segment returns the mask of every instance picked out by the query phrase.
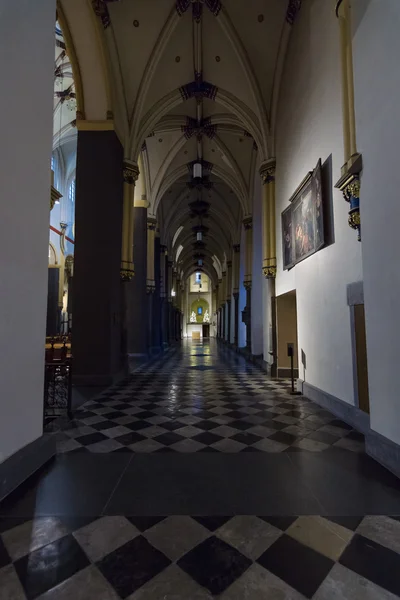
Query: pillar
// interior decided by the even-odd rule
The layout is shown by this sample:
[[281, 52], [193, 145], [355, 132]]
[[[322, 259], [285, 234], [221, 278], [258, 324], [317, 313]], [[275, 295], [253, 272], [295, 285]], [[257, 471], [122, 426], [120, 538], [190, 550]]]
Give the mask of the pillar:
[[121, 342], [121, 328], [123, 317], [121, 309], [121, 282], [120, 278], [123, 204], [123, 148], [114, 131], [78, 131], [76, 176], [75, 239], [74, 264], [73, 312], [72, 350], [74, 358], [74, 383], [85, 385], [109, 385], [120, 375], [123, 365]]
[[139, 172], [137, 164], [125, 159], [124, 163], [123, 174], [124, 178], [123, 197], [122, 241], [121, 248], [121, 277], [123, 281], [130, 281], [134, 275], [133, 252], [134, 208], [134, 194], [135, 184], [139, 176]]
[[229, 344], [231, 341], [231, 308], [232, 286], [232, 261], [227, 261], [227, 291], [226, 295], [227, 313], [227, 334], [226, 338]]
[[168, 333], [168, 342], [171, 343], [174, 338], [173, 327], [173, 316], [172, 293], [172, 289], [173, 261], [167, 259], [167, 311]]
[[360, 194], [360, 180], [362, 168], [362, 157], [357, 151], [356, 136], [354, 92], [353, 58], [352, 45], [351, 9], [350, 0], [343, 0], [336, 5], [336, 13], [338, 18], [340, 31], [341, 64], [342, 94], [343, 133], [344, 163], [341, 170], [341, 176], [335, 187], [341, 190], [345, 200], [349, 205], [348, 225], [357, 231], [358, 240], [361, 241]]
[[157, 320], [155, 317], [155, 307], [156, 305], [155, 294], [155, 232], [157, 223], [155, 217], [151, 216], [147, 218], [147, 273], [146, 286], [147, 298], [148, 320], [148, 339], [149, 353], [152, 354], [157, 353], [155, 337], [156, 339]]
[[127, 352], [128, 356], [147, 356], [148, 352], [148, 329], [147, 292], [146, 282], [147, 280], [147, 201], [143, 200], [135, 200], [133, 211], [134, 235], [133, 254], [135, 258], [135, 276], [130, 280], [125, 282], [124, 286], [127, 314]]
[[239, 296], [240, 274], [240, 244], [233, 245], [233, 274], [233, 287], [234, 309], [233, 313], [234, 317], [234, 345], [237, 349], [238, 347], [239, 321]]
[[244, 285], [246, 292], [246, 306], [244, 311], [243, 319], [246, 325], [246, 348], [248, 352], [251, 352], [251, 300], [252, 278], [252, 256], [253, 252], [252, 245], [252, 217], [248, 216], [242, 221], [245, 229], [245, 241], [246, 245], [245, 250], [245, 264]]
[[276, 258], [276, 227], [275, 204], [275, 172], [276, 160], [272, 158], [261, 166], [260, 173], [263, 184], [262, 234], [263, 254], [263, 274], [268, 279], [266, 304], [268, 340], [268, 346], [269, 350], [268, 355], [263, 358], [268, 364], [268, 370], [273, 377], [277, 377], [277, 334], [276, 311], [276, 297], [275, 284], [277, 267]]
[[161, 352], [162, 346], [161, 338], [162, 334], [161, 329], [161, 325], [162, 321], [161, 316], [161, 294], [160, 296], [161, 288], [160, 273], [161, 269], [160, 260], [160, 238], [156, 232], [154, 244], [154, 278], [155, 282], [153, 296], [152, 300], [153, 304], [153, 309], [152, 313], [153, 317], [152, 330], [152, 338], [150, 346], [150, 354], [157, 354]]
[[168, 275], [167, 264], [167, 246], [160, 244], [160, 287], [161, 313], [161, 342], [164, 349], [168, 347], [168, 300], [167, 295], [168, 283], [167, 279]]
[[[44, 0], [38, 4], [34, 2], [2, 2], [0, 22], [0, 74], [3, 82], [0, 103], [2, 116], [2, 157], [0, 163], [0, 174], [2, 205], [0, 224], [0, 242], [2, 257], [0, 266], [1, 282], [0, 304], [2, 317], [0, 343], [2, 360], [0, 367], [1, 394], [0, 405], [0, 463], [29, 443], [41, 438], [43, 426], [43, 385], [48, 269], [50, 174], [50, 158], [52, 143], [53, 111], [54, 33], [56, 0]], [[18, 468], [11, 464], [13, 476], [23, 472], [23, 460], [19, 460]], [[0, 472], [0, 481], [6, 485], [6, 473]], [[29, 89], [29, 98], [21, 91]], [[37, 461], [34, 470], [44, 462]]]
[[222, 329], [222, 338], [225, 342], [226, 338], [226, 301], [227, 279], [227, 274], [226, 270], [222, 272], [222, 280], [221, 307]]

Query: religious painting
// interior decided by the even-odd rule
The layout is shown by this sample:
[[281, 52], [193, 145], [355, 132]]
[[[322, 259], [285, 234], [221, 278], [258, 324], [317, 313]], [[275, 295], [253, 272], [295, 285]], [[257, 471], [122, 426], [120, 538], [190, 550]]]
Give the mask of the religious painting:
[[283, 268], [287, 270], [317, 251], [324, 245], [323, 209], [321, 183], [321, 161], [319, 161], [315, 169], [307, 175], [290, 200], [292, 204], [281, 214], [282, 224]]

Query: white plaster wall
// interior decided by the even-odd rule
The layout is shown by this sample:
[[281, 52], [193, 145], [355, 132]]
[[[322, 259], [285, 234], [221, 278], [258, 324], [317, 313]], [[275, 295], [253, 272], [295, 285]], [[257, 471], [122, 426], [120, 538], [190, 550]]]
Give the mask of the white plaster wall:
[[[362, 279], [361, 248], [355, 233], [347, 224], [348, 206], [341, 195], [333, 186], [340, 176], [340, 169], [344, 159], [343, 150], [339, 35], [339, 29], [331, 1], [309, 0], [303, 4], [292, 32], [284, 69], [277, 126], [276, 221], [278, 270], [276, 285], [276, 296], [296, 288], [297, 296], [299, 356], [303, 348], [307, 359], [306, 380], [313, 385], [349, 403], [354, 403], [350, 317], [346, 294], [346, 284]], [[288, 200], [308, 171], [314, 168], [319, 158], [324, 162], [332, 155], [332, 181], [335, 243], [313, 255], [288, 272], [282, 270], [281, 212], [288, 206]], [[305, 375], [300, 366], [300, 378]]]
[[399, 325], [400, 273], [398, 262], [398, 247], [400, 208], [399, 198], [400, 182], [400, 171], [398, 161], [398, 151], [400, 136], [400, 123], [398, 113], [400, 86], [399, 58], [400, 54], [400, 3], [396, 0], [353, 0], [353, 54], [355, 77], [355, 93], [357, 140], [358, 149], [363, 155], [363, 171], [361, 185], [361, 199], [362, 245], [364, 276], [364, 295], [366, 318], [371, 424], [372, 428], [395, 442], [400, 444], [400, 406], [397, 374], [399, 358]]
[[252, 344], [252, 355], [263, 355], [263, 281], [264, 277], [262, 271], [262, 201], [261, 178], [257, 170], [256, 170], [254, 182], [253, 211], [253, 250], [252, 273], [252, 305], [251, 310]]
[[0, 357], [0, 380], [1, 386], [0, 409], [0, 462], [42, 435], [44, 357], [49, 229], [50, 161], [52, 146], [55, 0], [42, 0], [38, 3], [31, 0], [0, 0], [0, 76], [3, 83], [0, 98], [0, 112], [5, 117], [2, 122], [2, 141], [0, 153], [0, 188], [1, 208], [0, 231]]

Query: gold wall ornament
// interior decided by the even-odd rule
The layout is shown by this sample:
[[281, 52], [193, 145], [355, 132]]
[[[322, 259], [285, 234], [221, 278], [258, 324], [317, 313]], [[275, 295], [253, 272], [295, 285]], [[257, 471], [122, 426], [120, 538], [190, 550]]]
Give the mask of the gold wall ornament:
[[264, 266], [263, 269], [263, 273], [265, 277], [271, 279], [275, 279], [276, 277], [277, 271], [277, 267], [275, 266]]
[[361, 185], [360, 178], [360, 174], [362, 170], [362, 156], [358, 154], [358, 158], [342, 176], [336, 184], [335, 187], [341, 191], [346, 202], [350, 204], [348, 223], [350, 227], [358, 232], [358, 241], [361, 241], [361, 229], [360, 206], [360, 189]]

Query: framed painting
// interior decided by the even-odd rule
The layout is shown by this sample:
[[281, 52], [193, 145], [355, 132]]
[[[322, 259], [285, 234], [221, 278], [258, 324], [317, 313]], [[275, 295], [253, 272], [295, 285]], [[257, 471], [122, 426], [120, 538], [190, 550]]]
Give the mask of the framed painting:
[[321, 184], [321, 161], [319, 160], [315, 169], [306, 176], [291, 198], [289, 207], [283, 211], [281, 216], [282, 226], [283, 268], [287, 270], [322, 248], [324, 244], [323, 211]]

